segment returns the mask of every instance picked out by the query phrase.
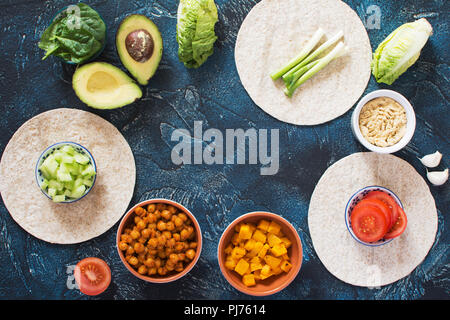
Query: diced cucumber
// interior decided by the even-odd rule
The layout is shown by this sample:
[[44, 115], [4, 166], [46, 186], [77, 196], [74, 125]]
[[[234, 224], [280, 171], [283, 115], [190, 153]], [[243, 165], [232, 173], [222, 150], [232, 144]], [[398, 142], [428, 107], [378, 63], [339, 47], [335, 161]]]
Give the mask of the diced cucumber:
[[47, 191], [48, 195], [53, 198], [56, 194], [57, 190], [55, 188], [49, 187]]
[[84, 195], [85, 191], [86, 191], [86, 187], [83, 185], [80, 186], [73, 191], [72, 190], [71, 197], [74, 198], [79, 198]]
[[63, 170], [58, 170], [57, 175], [57, 179], [61, 182], [69, 182], [73, 180], [71, 174], [67, 172], [61, 171]]
[[57, 189], [55, 190], [59, 191], [63, 190], [64, 186], [63, 183], [60, 182], [56, 180], [52, 179], [48, 181], [49, 189], [52, 188]]
[[75, 149], [70, 145], [66, 145], [62, 147], [61, 150], [63, 152], [70, 155], [74, 155], [75, 153]]
[[48, 180], [44, 178], [41, 184], [41, 189], [43, 189], [45, 191], [48, 187]]
[[76, 179], [74, 184], [73, 189], [76, 189], [84, 184], [83, 178], [81, 177], [80, 177]]
[[53, 155], [49, 155], [43, 162], [40, 167], [39, 169], [43, 172], [45, 178], [49, 179], [51, 178], [55, 178], [59, 165], [57, 161], [55, 159]]
[[88, 164], [90, 160], [89, 157], [86, 156], [78, 153], [74, 155], [74, 158], [76, 162], [83, 165]]
[[70, 164], [74, 162], [75, 158], [76, 157], [66, 154], [64, 154], [61, 158], [61, 162], [64, 163]]
[[95, 175], [95, 170], [93, 166], [92, 165], [88, 165], [81, 173], [83, 176], [87, 176], [91, 177], [91, 176]]
[[87, 186], [88, 188], [91, 187], [92, 187], [94, 179], [92, 178], [86, 178], [84, 179], [83, 180], [83, 184]]
[[56, 195], [52, 197], [53, 202], [62, 202], [66, 200], [66, 196], [64, 195]]

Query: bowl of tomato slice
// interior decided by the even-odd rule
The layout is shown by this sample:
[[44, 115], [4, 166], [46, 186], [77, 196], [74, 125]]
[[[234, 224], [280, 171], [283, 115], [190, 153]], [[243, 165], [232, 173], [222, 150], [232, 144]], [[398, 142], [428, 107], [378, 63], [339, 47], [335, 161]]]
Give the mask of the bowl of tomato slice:
[[377, 186], [368, 186], [357, 191], [348, 201], [345, 211], [345, 220], [347, 228], [352, 237], [358, 242], [364, 245], [374, 247], [383, 245], [392, 241], [403, 233], [407, 225], [407, 218], [401, 202], [398, 196], [393, 192], [385, 187]]

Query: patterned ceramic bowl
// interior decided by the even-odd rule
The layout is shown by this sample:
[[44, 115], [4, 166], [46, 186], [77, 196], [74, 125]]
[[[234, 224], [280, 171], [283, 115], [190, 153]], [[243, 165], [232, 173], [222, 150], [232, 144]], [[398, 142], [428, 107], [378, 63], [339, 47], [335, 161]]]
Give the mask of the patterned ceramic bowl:
[[97, 169], [95, 161], [91, 153], [83, 146], [77, 143], [73, 142], [61, 142], [53, 144], [46, 149], [44, 151], [40, 156], [37, 162], [35, 169], [35, 175], [38, 186], [44, 195], [48, 197], [52, 201], [52, 197], [43, 190], [41, 186], [44, 180], [41, 170], [39, 168], [45, 159], [56, 150], [58, 150], [62, 147], [66, 145], [70, 145], [78, 152], [89, 157], [90, 161], [89, 163], [93, 165], [96, 175], [95, 173], [94, 179], [91, 186], [85, 191], [84, 195], [79, 198], [73, 199], [69, 199], [58, 203], [72, 203], [81, 199], [85, 197], [92, 189], [94, 187], [97, 175]]
[[386, 193], [394, 199], [401, 208], [404, 208], [399, 198], [390, 190], [386, 188], [379, 186], [369, 186], [364, 188], [363, 188], [356, 192], [349, 200], [346, 207], [345, 212], [345, 222], [348, 230], [352, 237], [358, 242], [364, 245], [374, 247], [380, 246], [389, 243], [394, 239], [382, 239], [376, 242], [365, 242], [359, 239], [354, 233], [352, 229], [351, 224], [350, 216], [353, 209], [369, 192], [374, 191], [381, 191]]

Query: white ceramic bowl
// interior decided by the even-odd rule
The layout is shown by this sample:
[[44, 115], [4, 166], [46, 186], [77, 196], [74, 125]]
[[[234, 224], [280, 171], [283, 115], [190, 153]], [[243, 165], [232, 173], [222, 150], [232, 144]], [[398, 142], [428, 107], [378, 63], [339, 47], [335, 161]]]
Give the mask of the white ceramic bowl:
[[[361, 99], [353, 112], [351, 123], [352, 131], [359, 142], [365, 147], [371, 151], [379, 153], [393, 153], [398, 151], [405, 147], [410, 141], [414, 134], [416, 123], [415, 113], [413, 108], [407, 99], [403, 95], [391, 90], [377, 90], [368, 94]], [[363, 136], [359, 126], [359, 118], [361, 110], [366, 103], [378, 97], [388, 97], [398, 102], [405, 110], [407, 119], [406, 132], [400, 141], [393, 146], [383, 147], [376, 146], [367, 141]]]
[[366, 242], [359, 239], [354, 233], [351, 226], [351, 221], [350, 217], [353, 209], [369, 192], [374, 191], [380, 191], [384, 192], [393, 198], [403, 210], [403, 205], [398, 197], [395, 193], [388, 189], [380, 186], [368, 186], [359, 190], [354, 194], [352, 196], [349, 200], [346, 206], [345, 211], [345, 222], [348, 230], [351, 236], [358, 242], [362, 244], [367, 246], [374, 247], [380, 246], [389, 243], [396, 238], [386, 239], [382, 239], [378, 241], [374, 242]]
[[38, 160], [35, 169], [35, 176], [38, 186], [44, 195], [51, 200], [51, 196], [44, 191], [41, 186], [44, 179], [41, 172], [39, 168], [42, 163], [47, 157], [50, 154], [62, 147], [66, 145], [72, 146], [79, 152], [88, 156], [90, 160], [94, 167], [95, 173], [94, 179], [91, 187], [88, 188], [83, 195], [79, 198], [74, 199], [70, 198], [67, 200], [58, 203], [72, 203], [77, 201], [83, 198], [91, 191], [94, 186], [97, 176], [97, 169], [95, 161], [92, 155], [87, 148], [77, 143], [73, 142], [65, 141], [67, 142], [61, 142], [53, 144], [43, 151]]

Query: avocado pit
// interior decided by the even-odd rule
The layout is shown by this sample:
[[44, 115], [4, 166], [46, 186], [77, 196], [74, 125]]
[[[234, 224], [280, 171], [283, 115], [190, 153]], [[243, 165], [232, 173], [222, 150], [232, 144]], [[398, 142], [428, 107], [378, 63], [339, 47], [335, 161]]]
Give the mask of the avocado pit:
[[128, 34], [125, 40], [125, 46], [128, 53], [132, 59], [138, 62], [143, 63], [147, 61], [152, 57], [154, 49], [154, 41], [151, 35], [147, 30], [143, 29], [140, 29], [133, 31]]

